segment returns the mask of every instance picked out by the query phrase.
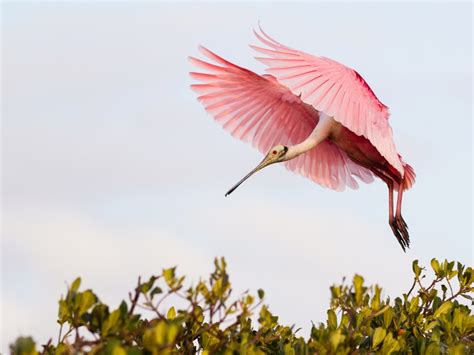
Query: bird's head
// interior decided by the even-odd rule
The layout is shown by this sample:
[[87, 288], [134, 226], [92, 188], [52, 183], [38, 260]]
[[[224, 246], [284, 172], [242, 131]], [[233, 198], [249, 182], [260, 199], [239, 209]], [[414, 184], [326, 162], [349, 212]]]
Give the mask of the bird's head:
[[230, 194], [246, 180], [255, 173], [269, 165], [280, 162], [285, 161], [286, 154], [288, 151], [288, 147], [281, 145], [277, 145], [270, 150], [262, 161], [258, 165], [228, 191], [225, 195], [226, 197]]

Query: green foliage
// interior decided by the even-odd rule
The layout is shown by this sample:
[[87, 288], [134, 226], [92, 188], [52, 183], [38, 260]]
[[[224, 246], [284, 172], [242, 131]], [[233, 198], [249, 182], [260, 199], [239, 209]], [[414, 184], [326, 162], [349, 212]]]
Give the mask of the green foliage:
[[[258, 289], [257, 298], [246, 292], [234, 298], [224, 259], [216, 259], [214, 271], [208, 280], [200, 280], [196, 285], [184, 287], [185, 277], [177, 275], [175, 268], [164, 269], [160, 275], [153, 276], [144, 282], [139, 279], [134, 292], [115, 309], [111, 309], [90, 290], [79, 291], [81, 280], [77, 279], [71, 284], [66, 295], [59, 302], [58, 321], [60, 328], [58, 340], [54, 343], [51, 339], [40, 351], [44, 354], [74, 354], [83, 353], [119, 355], [160, 354], [334, 354], [474, 354], [474, 318], [468, 306], [459, 301], [463, 297], [472, 302], [474, 278], [473, 269], [454, 262], [432, 260], [431, 264], [435, 277], [428, 285], [423, 284], [425, 270], [418, 265], [418, 261], [413, 262], [414, 280], [408, 292], [392, 300], [382, 297], [382, 289], [378, 286], [367, 287], [362, 276], [355, 275], [351, 283], [332, 286], [330, 306], [326, 322], [312, 326], [310, 337], [306, 339], [298, 335], [293, 326], [283, 326], [263, 303], [264, 291]], [[13, 354], [38, 354], [32, 338], [17, 338], [10, 348]]]

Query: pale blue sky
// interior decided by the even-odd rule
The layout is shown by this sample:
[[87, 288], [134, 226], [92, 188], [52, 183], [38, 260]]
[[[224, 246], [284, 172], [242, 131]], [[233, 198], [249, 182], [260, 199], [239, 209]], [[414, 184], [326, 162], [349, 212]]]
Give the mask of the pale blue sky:
[[[81, 274], [85, 286], [94, 288], [105, 302], [118, 303], [134, 285], [137, 275], [147, 275], [176, 264], [193, 279], [210, 272], [214, 255], [227, 257], [235, 291], [264, 288], [272, 310], [285, 322], [308, 330], [312, 321], [323, 321], [331, 284], [357, 272], [384, 286], [388, 296], [408, 289], [412, 259], [419, 258], [425, 266], [432, 257], [453, 259], [472, 264], [472, 19], [472, 4], [280, 3], [276, 4], [40, 3], [3, 4], [2, 97], [2, 168], [2, 340], [0, 352], [6, 351], [8, 342], [20, 334], [32, 334], [41, 342], [57, 335], [56, 302], [68, 281]], [[417, 183], [404, 199], [404, 214], [411, 230], [412, 248], [404, 255], [387, 225], [387, 191], [379, 180], [356, 191], [333, 192], [274, 165], [256, 176], [227, 199], [223, 193], [262, 158], [256, 150], [231, 138], [205, 113], [190, 89], [188, 55], [198, 55], [197, 44], [202, 44], [239, 65], [262, 73], [263, 66], [255, 61], [248, 43], [255, 43], [251, 30], [260, 20], [265, 30], [282, 43], [312, 53], [330, 57], [357, 69], [391, 111], [391, 121], [398, 150], [417, 172]]]

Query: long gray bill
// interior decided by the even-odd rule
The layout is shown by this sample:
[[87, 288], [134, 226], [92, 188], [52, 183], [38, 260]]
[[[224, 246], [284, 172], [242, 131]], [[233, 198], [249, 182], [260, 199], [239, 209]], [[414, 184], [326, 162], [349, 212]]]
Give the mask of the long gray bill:
[[226, 192], [225, 197], [226, 197], [232, 193], [235, 190], [246, 180], [257, 171], [260, 169], [254, 169], [243, 178], [230, 189]]
[[230, 189], [226, 192], [225, 197], [226, 197], [229, 195], [241, 185], [241, 184], [255, 173], [260, 170], [267, 165], [268, 165], [267, 161], [267, 157], [265, 157], [261, 163], [255, 168], [250, 172], [243, 178]]

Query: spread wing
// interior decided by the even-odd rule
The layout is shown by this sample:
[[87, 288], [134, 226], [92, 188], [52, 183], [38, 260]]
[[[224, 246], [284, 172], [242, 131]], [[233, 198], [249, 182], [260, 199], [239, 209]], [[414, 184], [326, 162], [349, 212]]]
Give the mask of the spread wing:
[[[190, 56], [190, 63], [207, 73], [193, 72], [189, 74], [200, 83], [191, 85], [192, 89], [199, 94], [198, 99], [209, 113], [233, 136], [243, 141], [249, 141], [264, 154], [275, 144], [292, 145], [302, 142], [312, 131], [319, 120], [319, 113], [311, 106], [306, 104], [283, 85], [277, 82], [273, 76], [267, 75], [262, 76], [233, 64], [200, 46], [201, 52], [215, 63], [215, 65]], [[342, 191], [346, 185], [354, 189], [359, 186], [353, 176], [357, 176], [364, 182], [373, 182], [373, 176], [370, 171], [352, 162], [343, 151], [327, 140], [310, 151], [292, 160], [285, 163], [287, 168], [304, 176], [323, 186]]]
[[392, 131], [388, 121], [389, 113], [387, 107], [379, 101], [367, 83], [356, 71], [328, 58], [314, 56], [285, 46], [275, 41], [260, 29], [261, 34], [254, 32], [258, 39], [269, 48], [250, 46], [255, 50], [267, 56], [255, 58], [268, 66], [267, 72], [276, 77], [278, 81], [287, 87], [296, 95], [301, 95], [301, 100], [330, 116], [358, 135], [366, 137], [389, 163], [403, 175], [404, 168], [393, 142]]

